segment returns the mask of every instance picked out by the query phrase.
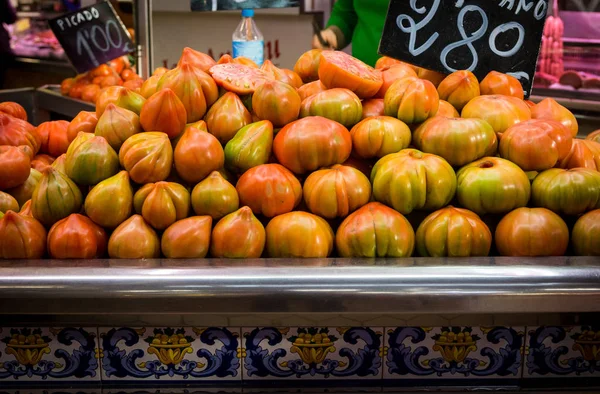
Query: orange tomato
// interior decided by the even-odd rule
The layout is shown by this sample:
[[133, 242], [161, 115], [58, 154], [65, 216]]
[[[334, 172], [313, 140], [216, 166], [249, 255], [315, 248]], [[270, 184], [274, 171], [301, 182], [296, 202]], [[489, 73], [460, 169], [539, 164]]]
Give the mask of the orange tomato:
[[252, 97], [252, 109], [260, 120], [269, 120], [276, 127], [281, 127], [297, 119], [299, 115], [301, 106], [301, 99], [295, 88], [288, 84], [280, 81], [268, 81], [258, 87]]
[[190, 201], [190, 193], [186, 188], [175, 182], [164, 182], [148, 183], [141, 187], [135, 194], [133, 200], [134, 208], [137, 213], [142, 215], [145, 221], [157, 230], [163, 230], [179, 220], [185, 219], [189, 215]]
[[0, 146], [0, 190], [4, 190], [18, 186], [24, 183], [29, 176], [30, 170], [30, 159], [26, 151], [22, 147], [6, 146]]
[[570, 152], [560, 161], [558, 165], [559, 167], [568, 169], [582, 167], [600, 171], [600, 143], [590, 140], [573, 139]]
[[430, 82], [426, 80], [413, 77], [407, 77], [396, 81], [389, 87], [384, 98], [384, 111], [385, 115], [395, 117], [408, 124], [420, 123], [431, 117], [435, 116], [439, 107], [439, 95], [434, 85]]
[[46, 247], [46, 231], [42, 225], [34, 218], [16, 213], [8, 210], [0, 220], [0, 259], [41, 259], [45, 253]]
[[123, 87], [124, 87], [131, 90], [135, 92], [139, 92], [144, 82], [144, 80], [138, 77], [133, 79], [128, 80], [123, 83]]
[[373, 99], [367, 99], [362, 101], [362, 118], [363, 120], [369, 117], [374, 116], [384, 116], [384, 99], [371, 98]]
[[9, 115], [0, 112], [0, 145], [21, 146], [27, 147], [27, 152], [31, 159], [39, 151], [41, 143], [41, 138], [36, 131], [36, 128], [27, 122]]
[[295, 72], [291, 70], [281, 69], [276, 66], [269, 60], [265, 60], [263, 64], [260, 69], [265, 72], [273, 79], [287, 84], [291, 86], [295, 89], [299, 88], [302, 84], [302, 80]]
[[112, 60], [108, 62], [108, 66], [117, 73], [120, 74], [126, 69], [130, 66], [127, 56], [122, 56], [120, 57]]
[[462, 110], [461, 115], [464, 118], [478, 118], [486, 120], [492, 126], [499, 137], [510, 127], [518, 123], [531, 119], [531, 112], [528, 106], [521, 100], [515, 97], [499, 95], [485, 95], [476, 97], [469, 102]]
[[465, 70], [453, 72], [441, 81], [437, 88], [440, 99], [447, 101], [459, 111], [472, 99], [480, 95], [480, 88], [478, 80], [472, 72]]
[[413, 68], [407, 65], [399, 63], [387, 67], [381, 68], [382, 78], [383, 82], [380, 88], [375, 97], [380, 98], [384, 98], [387, 91], [392, 84], [397, 80], [407, 77], [417, 77], [417, 73], [415, 72]]
[[435, 116], [441, 116], [451, 118], [456, 118], [460, 117], [460, 115], [456, 109], [456, 108], [446, 101], [444, 100], [439, 100], [439, 104], [438, 111]]
[[296, 211], [287, 213], [277, 216], [270, 221], [266, 228], [266, 247], [268, 256], [275, 258], [320, 258], [328, 257], [331, 253], [333, 249], [334, 234], [328, 223], [323, 219], [310, 213]]
[[119, 159], [122, 167], [127, 171], [134, 182], [141, 184], [162, 181], [168, 177], [171, 171], [173, 160], [173, 150], [167, 135], [161, 132], [147, 132], [135, 134], [128, 138], [123, 144], [119, 152]]
[[578, 132], [578, 124], [574, 115], [565, 107], [561, 105], [551, 98], [546, 98], [533, 107], [531, 111], [532, 118], [537, 119], [555, 120], [561, 123], [571, 131], [573, 137], [576, 137]]
[[67, 138], [69, 142], [73, 141], [77, 136], [78, 132], [94, 133], [98, 120], [95, 112], [81, 111], [69, 124], [67, 128]]
[[193, 189], [191, 196], [191, 202], [194, 212], [198, 215], [210, 215], [213, 220], [218, 220], [230, 213], [236, 211], [239, 207], [239, 197], [235, 187], [224, 178], [219, 171], [213, 171], [210, 175], [197, 184]]
[[480, 86], [481, 94], [486, 95], [493, 95], [497, 94], [511, 96], [518, 98], [523, 100], [524, 96], [523, 86], [521, 84], [518, 79], [510, 75], [494, 71], [490, 71], [485, 78], [481, 81]]
[[119, 225], [110, 236], [108, 244], [108, 253], [111, 258], [141, 259], [146, 258], [156, 258], [160, 257], [160, 242], [156, 233], [144, 220], [141, 215], [134, 215]]
[[15, 102], [10, 102], [0, 102], [0, 112], [7, 114], [27, 122], [27, 113], [23, 107], [19, 104]]
[[309, 97], [316, 94], [324, 91], [328, 89], [321, 83], [322, 82], [318, 80], [306, 84], [297, 89], [297, 91], [301, 99], [304, 100]]
[[[204, 72], [208, 72], [210, 68], [216, 64], [215, 60], [210, 56], [206, 54], [196, 51], [188, 47], [185, 47], [179, 60], [177, 65], [180, 66], [186, 63], [198, 68]], [[155, 74], [157, 74], [155, 69]]]
[[212, 256], [219, 258], [260, 258], [263, 252], [266, 240], [266, 235], [264, 227], [258, 219], [253, 215], [252, 211], [249, 207], [245, 206], [238, 210], [225, 216], [217, 223], [212, 232], [212, 236], [210, 250]]
[[323, 84], [329, 88], [346, 88], [353, 91], [359, 98], [369, 98], [375, 96], [381, 87], [383, 82], [381, 71], [371, 67], [359, 60], [341, 51], [322, 51], [318, 72], [319, 78]]
[[207, 132], [205, 123], [201, 128], [190, 127], [186, 129], [176, 146], [174, 152], [174, 163], [178, 174], [188, 183], [198, 183], [212, 172], [222, 168], [224, 163], [224, 152], [222, 147], [217, 138]]
[[312, 49], [302, 54], [298, 59], [294, 66], [294, 70], [300, 77], [304, 83], [307, 83], [315, 81], [319, 79], [318, 71], [321, 58], [322, 49]]
[[90, 259], [103, 257], [106, 252], [108, 239], [106, 232], [87, 217], [79, 214], [72, 214], [67, 217], [55, 223], [48, 232], [47, 247], [49, 253], [52, 258], [61, 259]]
[[88, 102], [95, 103], [96, 99], [100, 92], [100, 86], [93, 84], [89, 85], [87, 85], [83, 88], [82, 93], [81, 99]]
[[31, 162], [31, 168], [35, 168], [37, 170], [41, 172], [47, 167], [51, 165], [55, 160], [55, 158], [49, 155], [43, 154], [37, 154]]
[[600, 209], [596, 209], [585, 214], [578, 219], [573, 228], [572, 235], [572, 243], [575, 254], [579, 256], [600, 256], [600, 242], [597, 241], [600, 239]]
[[600, 129], [591, 133], [586, 136], [586, 140], [592, 140], [592, 141], [600, 143]]
[[221, 96], [207, 112], [205, 118], [206, 124], [209, 132], [216, 137], [224, 145], [234, 137], [238, 130], [252, 122], [252, 117], [250, 113], [246, 108], [240, 98], [234, 93], [228, 92]]
[[90, 75], [93, 77], [107, 76], [113, 74], [113, 71], [108, 64], [103, 64], [90, 71]]
[[435, 71], [434, 71], [419, 67], [416, 67], [417, 76], [422, 79], [426, 80], [430, 82], [437, 88], [441, 81], [447, 76], [443, 74]]
[[69, 124], [67, 121], [60, 120], [58, 121], [51, 121], [45, 122], [39, 125], [36, 130], [41, 139], [41, 151], [55, 157], [57, 157], [66, 152], [69, 146], [69, 141], [67, 131]]
[[96, 102], [96, 114], [98, 118], [102, 115], [107, 106], [112, 103], [118, 106], [132, 111], [139, 115], [144, 102], [146, 101], [144, 97], [122, 86], [112, 86], [102, 90]]
[[17, 200], [10, 194], [6, 192], [0, 191], [0, 213], [2, 213], [6, 212], [10, 210], [16, 212], [19, 210], [19, 204]]
[[61, 83], [61, 88], [60, 86], [61, 94], [64, 95], [69, 95], [70, 91], [74, 85], [75, 83], [75, 79], [73, 78], [65, 78]]
[[161, 240], [161, 249], [166, 258], [205, 258], [209, 250], [211, 236], [212, 218], [209, 216], [194, 216], [175, 222], [164, 231]]
[[164, 133], [170, 138], [175, 138], [184, 130], [186, 123], [186, 110], [183, 104], [177, 96], [171, 89], [165, 88], [152, 95], [143, 105], [140, 114], [140, 123], [144, 130], [149, 131], [159, 131]]
[[354, 154], [361, 158], [381, 158], [391, 153], [395, 153], [405, 148], [407, 148], [411, 140], [411, 133], [409, 128], [401, 121], [395, 118], [387, 116], [374, 116], [363, 120], [353, 127], [350, 132], [352, 140], [353, 150]]

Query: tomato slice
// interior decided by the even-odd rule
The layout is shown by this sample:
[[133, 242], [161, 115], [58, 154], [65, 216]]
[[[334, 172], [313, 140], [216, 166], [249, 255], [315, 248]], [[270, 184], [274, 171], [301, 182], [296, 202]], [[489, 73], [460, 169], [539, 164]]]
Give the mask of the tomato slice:
[[227, 90], [241, 95], [254, 93], [255, 90], [265, 82], [272, 79], [269, 75], [262, 70], [241, 64], [231, 63], [226, 63], [224, 64], [218, 64], [212, 67], [209, 71], [216, 83]]
[[355, 58], [341, 51], [322, 51], [318, 74], [321, 81], [327, 88], [346, 88], [351, 90], [361, 98], [369, 98], [374, 96], [379, 90], [383, 82], [381, 71], [375, 69]]

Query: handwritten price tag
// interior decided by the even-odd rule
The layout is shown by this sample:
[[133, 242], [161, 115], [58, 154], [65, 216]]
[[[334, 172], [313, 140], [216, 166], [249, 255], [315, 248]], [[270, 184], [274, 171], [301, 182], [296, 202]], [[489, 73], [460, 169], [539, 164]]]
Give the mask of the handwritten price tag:
[[83, 73], [109, 61], [134, 51], [134, 45], [124, 25], [114, 10], [111, 4], [106, 1], [57, 18], [50, 20], [49, 24], [72, 64], [79, 73]]
[[391, 0], [379, 49], [380, 54], [393, 57], [419, 66], [445, 73], [466, 69], [472, 71], [480, 80], [493, 70], [513, 75], [520, 80], [527, 96], [531, 90], [548, 4], [546, 0]]

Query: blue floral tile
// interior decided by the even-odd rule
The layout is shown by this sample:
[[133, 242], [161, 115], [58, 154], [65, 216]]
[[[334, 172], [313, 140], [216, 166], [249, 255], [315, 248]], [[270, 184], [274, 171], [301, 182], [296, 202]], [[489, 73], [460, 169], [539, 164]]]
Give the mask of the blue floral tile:
[[600, 326], [571, 326], [567, 327], [553, 326], [545, 326], [541, 327], [529, 327], [528, 335], [529, 339], [524, 374], [524, 378], [559, 377], [600, 377]]
[[215, 327], [205, 328], [187, 327], [137, 328], [100, 328], [102, 379], [111, 381], [132, 380], [170, 381], [177, 380], [241, 380], [241, 373], [239, 339], [239, 330]]
[[45, 328], [1, 327], [0, 332], [0, 388], [3, 381], [8, 383], [15, 382], [42, 381], [100, 381], [100, 376], [97, 355], [97, 330], [93, 328]]
[[383, 379], [462, 379], [489, 379], [508, 378], [517, 379], [521, 377], [521, 370], [524, 335], [524, 327], [400, 327], [387, 329], [385, 349], [386, 356]]
[[244, 380], [287, 379], [355, 379], [366, 380], [371, 379], [380, 380], [382, 376], [382, 327], [291, 327], [281, 328], [265, 327], [263, 328], [242, 328], [244, 343], [242, 354], [244, 358]]

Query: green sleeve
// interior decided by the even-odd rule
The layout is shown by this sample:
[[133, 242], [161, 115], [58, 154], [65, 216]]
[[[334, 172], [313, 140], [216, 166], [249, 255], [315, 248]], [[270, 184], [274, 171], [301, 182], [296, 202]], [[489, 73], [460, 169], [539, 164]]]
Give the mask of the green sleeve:
[[341, 48], [351, 41], [354, 30], [357, 24], [358, 18], [354, 8], [353, 0], [337, 0], [334, 5], [330, 18], [327, 24], [327, 27], [335, 26], [339, 28], [344, 37], [343, 41], [344, 45], [340, 45]]

